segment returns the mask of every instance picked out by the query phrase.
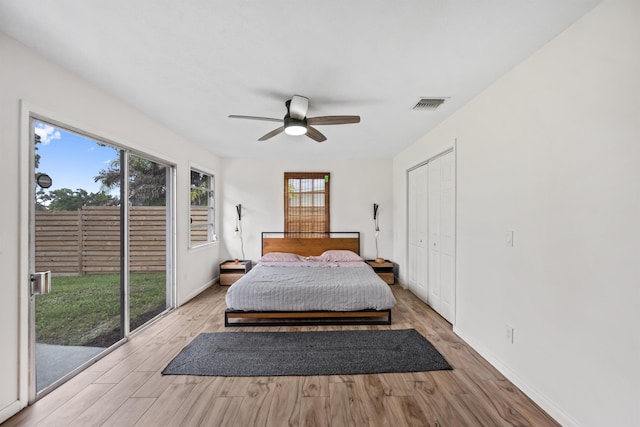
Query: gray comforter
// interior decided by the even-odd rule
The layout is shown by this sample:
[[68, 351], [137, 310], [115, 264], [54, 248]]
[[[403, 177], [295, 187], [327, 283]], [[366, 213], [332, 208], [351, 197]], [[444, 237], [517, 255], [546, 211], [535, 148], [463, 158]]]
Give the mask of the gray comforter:
[[259, 264], [231, 286], [226, 293], [226, 302], [229, 309], [247, 311], [350, 311], [372, 309], [380, 310], [392, 308], [397, 303], [387, 284], [363, 261], [342, 266], [335, 263], [324, 266], [282, 266], [275, 264]]

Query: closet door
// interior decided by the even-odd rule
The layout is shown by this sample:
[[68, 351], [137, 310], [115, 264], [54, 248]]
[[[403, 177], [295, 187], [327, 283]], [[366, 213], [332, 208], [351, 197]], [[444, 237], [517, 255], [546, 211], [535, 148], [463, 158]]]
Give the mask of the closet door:
[[415, 294], [417, 271], [417, 238], [416, 215], [417, 206], [416, 201], [416, 179], [417, 173], [415, 169], [408, 172], [408, 179], [407, 183], [408, 189], [408, 205], [407, 203], [408, 215], [407, 219], [408, 225], [407, 270], [407, 285]]
[[408, 172], [408, 286], [411, 291], [427, 303], [447, 320], [453, 323], [455, 316], [455, 178], [453, 151], [431, 160], [425, 164]]
[[428, 301], [429, 305], [435, 310], [440, 313], [441, 309], [441, 276], [440, 263], [441, 259], [440, 248], [441, 244], [440, 239], [441, 195], [440, 158], [437, 158], [428, 163], [428, 174], [429, 178], [428, 187], [429, 208], [428, 217], [429, 234], [428, 245], [429, 280]]
[[428, 304], [451, 323], [454, 318], [454, 306], [453, 302], [454, 296], [455, 251], [454, 226], [454, 190], [453, 153], [448, 153], [428, 163], [429, 171], [428, 191], [429, 209], [428, 216], [429, 220], [429, 240], [428, 244], [429, 252], [428, 261], [429, 279]]
[[416, 169], [417, 174], [416, 187], [416, 236], [417, 240], [416, 245], [417, 249], [416, 254], [416, 289], [414, 292], [425, 301], [428, 299], [428, 273], [429, 269], [428, 260], [428, 211], [429, 203], [427, 190], [428, 188], [428, 164]]
[[408, 238], [409, 242], [409, 287], [411, 291], [426, 301], [428, 297], [428, 191], [428, 169], [426, 164], [409, 172], [409, 198], [408, 202], [409, 216], [409, 234]]
[[455, 187], [454, 154], [452, 152], [441, 157], [440, 162], [440, 175], [441, 179], [440, 194], [440, 280], [441, 299], [440, 302], [441, 310], [439, 311], [442, 316], [450, 322], [454, 324], [455, 316], [455, 306], [454, 302], [455, 296]]

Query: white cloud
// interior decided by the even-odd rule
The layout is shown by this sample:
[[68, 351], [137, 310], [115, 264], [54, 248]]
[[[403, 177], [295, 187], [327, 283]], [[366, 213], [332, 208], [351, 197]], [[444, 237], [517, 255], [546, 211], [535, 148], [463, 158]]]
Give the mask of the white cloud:
[[43, 144], [49, 144], [52, 140], [61, 139], [61, 135], [59, 131], [55, 127], [41, 123], [37, 123], [34, 131], [36, 135], [39, 135]]

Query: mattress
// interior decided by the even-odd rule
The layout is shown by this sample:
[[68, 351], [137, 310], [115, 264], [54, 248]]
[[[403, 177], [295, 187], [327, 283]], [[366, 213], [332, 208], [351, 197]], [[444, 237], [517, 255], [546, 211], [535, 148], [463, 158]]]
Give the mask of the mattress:
[[226, 295], [226, 302], [229, 309], [243, 311], [336, 311], [385, 310], [394, 307], [396, 301], [389, 287], [373, 270], [368, 264], [361, 262], [308, 263], [305, 265], [288, 263], [259, 263], [243, 277], [230, 286]]

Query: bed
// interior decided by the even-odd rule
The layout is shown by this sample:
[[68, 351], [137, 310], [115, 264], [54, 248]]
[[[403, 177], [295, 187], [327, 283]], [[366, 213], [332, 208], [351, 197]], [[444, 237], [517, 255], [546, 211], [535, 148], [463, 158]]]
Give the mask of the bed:
[[228, 289], [226, 296], [225, 326], [271, 326], [321, 324], [391, 324], [391, 308], [397, 303], [389, 287], [359, 255], [359, 232], [318, 234], [306, 235], [302, 233], [264, 233], [262, 235], [262, 258], [251, 270]]

